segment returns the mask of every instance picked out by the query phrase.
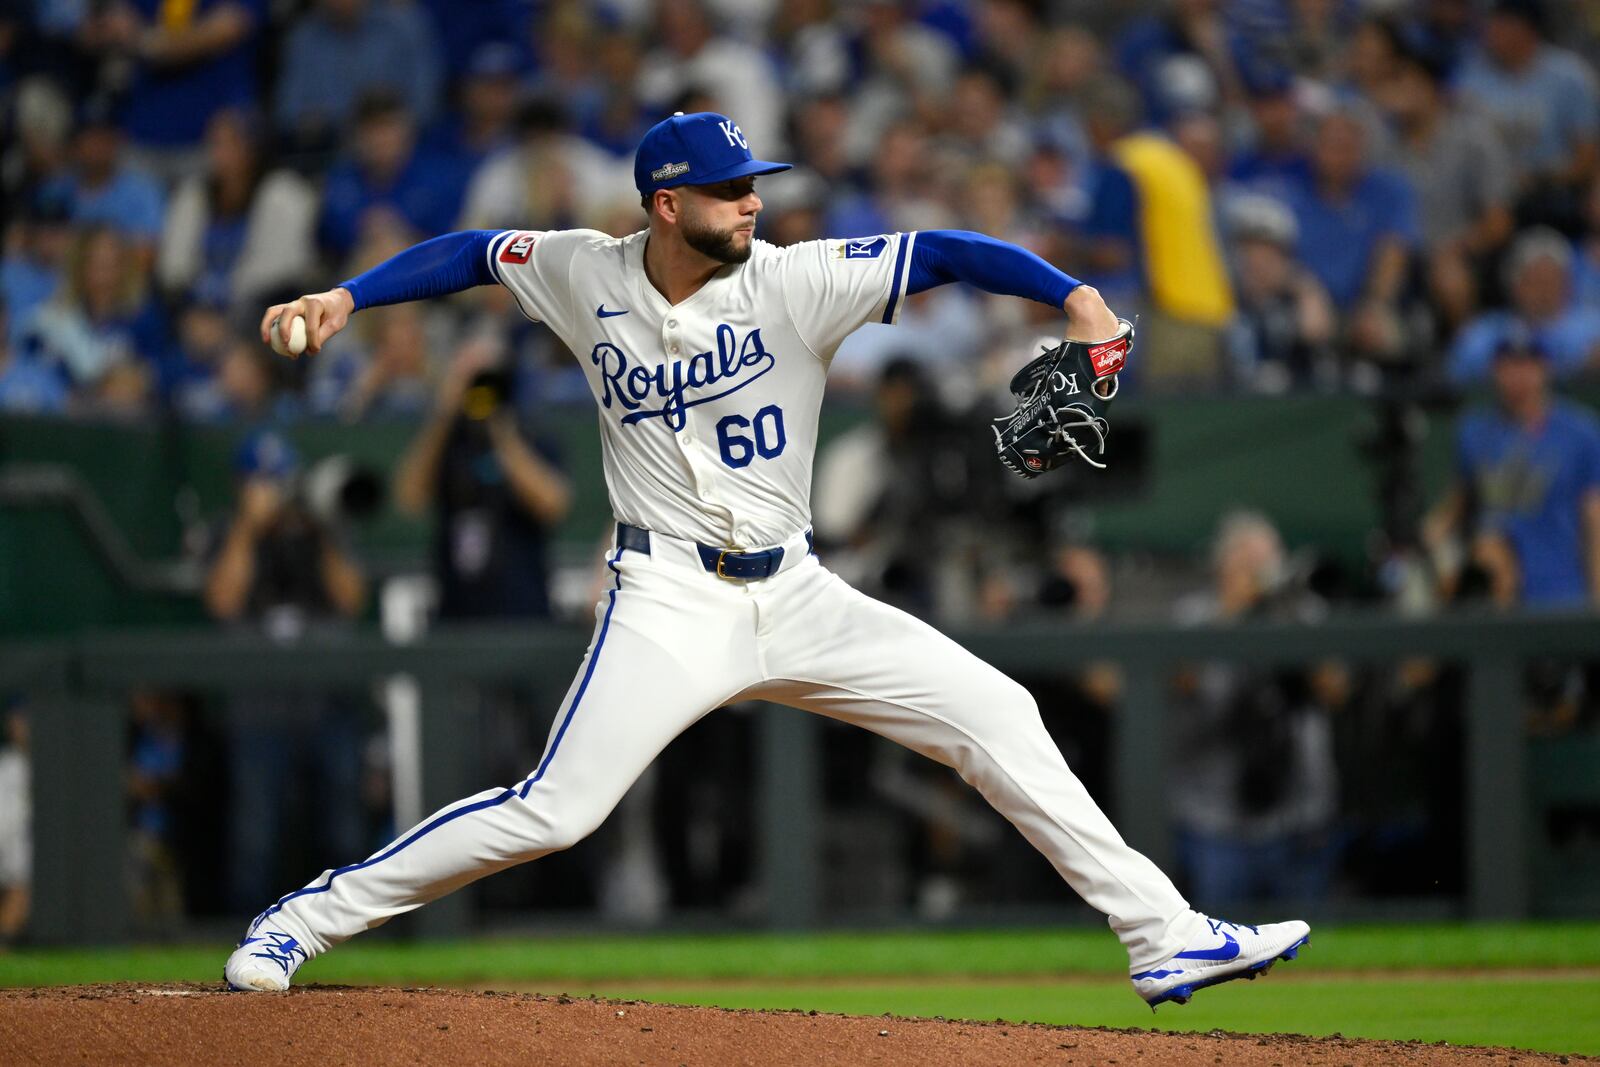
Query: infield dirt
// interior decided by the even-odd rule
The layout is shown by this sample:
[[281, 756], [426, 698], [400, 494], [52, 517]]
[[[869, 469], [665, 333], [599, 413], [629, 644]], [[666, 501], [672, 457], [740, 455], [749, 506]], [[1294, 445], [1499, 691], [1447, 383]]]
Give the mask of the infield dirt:
[[1030, 1064], [1288, 1067], [1336, 1067], [1373, 1064], [1451, 1065], [1600, 1063], [1593, 1059], [1509, 1050], [1285, 1035], [1190, 1034], [791, 1012], [759, 1012], [532, 994], [310, 985], [284, 994], [238, 994], [199, 984], [148, 986], [123, 984], [0, 990], [0, 1061], [9, 1064], [105, 1063], [202, 1065], [215, 1063], [353, 1065], [399, 1064], [680, 1065], [703, 1067], [831, 1064], [985, 1065]]

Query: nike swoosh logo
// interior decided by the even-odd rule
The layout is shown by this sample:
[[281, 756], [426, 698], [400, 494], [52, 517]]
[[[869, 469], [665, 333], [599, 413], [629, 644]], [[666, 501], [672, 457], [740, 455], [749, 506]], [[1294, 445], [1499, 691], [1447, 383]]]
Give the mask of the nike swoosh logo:
[[1230, 934], [1224, 933], [1225, 944], [1212, 949], [1180, 952], [1172, 958], [1177, 959], [1190, 959], [1212, 961], [1229, 961], [1238, 957], [1241, 950], [1235, 938]]
[[629, 309], [613, 311], [608, 311], [603, 304], [597, 307], [597, 317], [602, 319], [612, 317], [623, 315], [629, 313]]

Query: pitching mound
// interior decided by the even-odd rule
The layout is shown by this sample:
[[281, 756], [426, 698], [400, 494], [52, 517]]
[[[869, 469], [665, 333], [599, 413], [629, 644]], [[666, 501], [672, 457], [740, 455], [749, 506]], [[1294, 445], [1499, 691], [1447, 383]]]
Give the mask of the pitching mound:
[[556, 996], [427, 989], [309, 986], [281, 995], [228, 993], [202, 985], [142, 986], [126, 984], [0, 991], [0, 1059], [7, 1064], [116, 1063], [208, 1064], [213, 1063], [353, 1065], [381, 1064], [704, 1065], [906, 1064], [910, 1065], [1107, 1064], [1302, 1067], [1383, 1064], [1569, 1063], [1569, 1058], [1513, 1051], [1282, 1035], [1184, 1034], [808, 1013], [738, 1011]]

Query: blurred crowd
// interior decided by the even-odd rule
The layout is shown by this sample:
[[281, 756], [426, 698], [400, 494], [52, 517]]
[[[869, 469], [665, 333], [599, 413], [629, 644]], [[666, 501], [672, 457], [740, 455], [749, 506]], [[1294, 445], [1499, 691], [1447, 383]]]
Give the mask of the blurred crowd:
[[[459, 346], [492, 344], [527, 404], [582, 400], [582, 377], [544, 328], [522, 321], [501, 292], [472, 292], [445, 304], [373, 313], [317, 361], [272, 362], [256, 339], [260, 309], [278, 297], [323, 288], [420, 239], [458, 228], [590, 227], [625, 234], [643, 223], [628, 171], [639, 134], [673, 109], [732, 112], [764, 156], [798, 161], [798, 171], [763, 183], [765, 239], [778, 243], [918, 228], [963, 226], [1018, 242], [1099, 287], [1122, 315], [1139, 316], [1145, 345], [1129, 386], [1157, 389], [1355, 389], [1477, 383], [1508, 332], [1531, 332], [1562, 379], [1594, 370], [1600, 338], [1600, 14], [1577, 0], [1182, 0], [1110, 5], [1073, 0], [483, 0], [5, 0], [0, 5], [0, 196], [5, 255], [0, 267], [0, 410], [255, 421], [299, 414], [345, 418], [418, 413]], [[845, 345], [834, 368], [840, 387], [866, 386], [897, 351], [980, 387], [1017, 363], [1035, 335], [1059, 329], [1051, 311], [946, 288], [911, 301], [897, 335], [867, 328]]]

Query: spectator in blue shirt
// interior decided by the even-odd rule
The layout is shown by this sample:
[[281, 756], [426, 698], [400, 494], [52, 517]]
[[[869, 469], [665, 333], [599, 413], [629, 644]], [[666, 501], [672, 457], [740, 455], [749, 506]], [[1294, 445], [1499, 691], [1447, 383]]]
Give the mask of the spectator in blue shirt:
[[0, 413], [55, 414], [65, 410], [68, 398], [68, 387], [65, 379], [59, 371], [36, 360], [24, 358], [8, 341], [6, 304], [0, 300]]
[[1600, 605], [1600, 419], [1584, 407], [1551, 397], [1549, 356], [1535, 339], [1524, 334], [1508, 336], [1496, 351], [1493, 368], [1495, 407], [1466, 415], [1459, 429], [1457, 445], [1457, 483], [1429, 520], [1430, 538], [1436, 542], [1453, 531], [1468, 530], [1472, 558], [1488, 572], [1495, 602], [1544, 607]]
[[893, 123], [882, 133], [870, 162], [870, 170], [861, 193], [837, 198], [829, 206], [823, 226], [825, 232], [842, 237], [862, 236], [906, 229], [935, 228], [951, 221], [931, 199], [928, 177], [933, 165], [931, 147], [922, 126], [913, 120], [907, 119]]
[[251, 106], [256, 98], [256, 51], [266, 14], [266, 0], [190, 0], [181, 4], [163, 0], [118, 0], [101, 21], [115, 52], [137, 59], [122, 127], [139, 145], [157, 148], [191, 148], [199, 143], [209, 117], [221, 108]]
[[455, 107], [439, 119], [423, 138], [421, 151], [438, 162], [442, 172], [447, 172], [456, 200], [463, 199], [473, 175], [491, 154], [514, 145], [519, 91], [518, 80], [526, 60], [520, 49], [503, 42], [491, 42], [480, 47], [473, 55], [458, 86]]
[[1197, 102], [1214, 103], [1233, 95], [1239, 82], [1234, 52], [1236, 44], [1224, 21], [1219, 0], [1162, 0], [1160, 13], [1131, 21], [1114, 45], [1117, 71], [1137, 85], [1147, 114], [1153, 124], [1162, 125], [1187, 106]]
[[1082, 167], [1079, 179], [1081, 214], [1068, 221], [1079, 242], [1073, 258], [1079, 277], [1107, 295], [1107, 300], [1134, 301], [1143, 297], [1144, 279], [1140, 250], [1139, 203], [1136, 189], [1127, 171], [1111, 156], [1114, 144], [1138, 126], [1140, 114], [1138, 98], [1129, 85], [1119, 80], [1108, 79], [1086, 90], [1083, 102], [1091, 154]]
[[299, 145], [320, 146], [331, 144], [350, 123], [363, 96], [375, 90], [388, 90], [403, 99], [418, 122], [429, 122], [440, 97], [440, 63], [427, 18], [411, 5], [376, 3], [371, 0], [320, 0], [315, 10], [302, 18], [289, 35], [278, 83], [276, 117], [279, 127]]
[[1590, 181], [1582, 199], [1583, 228], [1575, 245], [1575, 256], [1573, 266], [1573, 287], [1575, 300], [1585, 306], [1600, 308], [1600, 174]]
[[1250, 145], [1233, 157], [1228, 176], [1231, 181], [1268, 195], [1283, 197], [1287, 184], [1306, 181], [1310, 175], [1310, 165], [1302, 134], [1302, 115], [1296, 98], [1293, 73], [1287, 68], [1264, 59], [1243, 66], [1242, 75], [1252, 127]]
[[365, 345], [340, 347], [338, 366], [317, 365], [307, 391], [307, 406], [312, 413], [336, 415], [349, 423], [372, 417], [414, 417], [425, 413], [434, 393], [424, 315], [414, 304], [377, 308], [359, 333]]
[[234, 426], [277, 424], [293, 421], [304, 413], [304, 407], [288, 378], [285, 361], [278, 358], [255, 337], [234, 336], [228, 342], [215, 372], [215, 390], [178, 397], [180, 408], [188, 417]]
[[9, 310], [8, 337], [12, 344], [19, 343], [36, 310], [47, 303], [56, 293], [72, 241], [69, 202], [64, 195], [39, 193], [33, 197], [26, 212], [12, 224], [4, 254], [0, 258], [0, 300]]
[[112, 226], [127, 235], [137, 246], [148, 265], [162, 227], [164, 202], [161, 188], [152, 177], [128, 164], [124, 157], [124, 135], [113, 119], [110, 101], [97, 97], [86, 104], [81, 112], [81, 124], [74, 143], [74, 167], [64, 175], [51, 181], [46, 192], [67, 198], [74, 223]]
[[363, 98], [354, 136], [354, 155], [334, 165], [328, 176], [319, 233], [323, 247], [336, 258], [347, 256], [356, 245], [373, 212], [382, 211], [397, 216], [417, 241], [446, 232], [453, 226], [460, 209], [460, 190], [453, 182], [449, 166], [417, 150], [415, 120], [399, 98], [383, 92]]
[[1388, 161], [1412, 183], [1417, 195], [1419, 226], [1425, 246], [1427, 288], [1447, 337], [1455, 332], [1477, 306], [1479, 281], [1492, 259], [1502, 251], [1514, 228], [1512, 208], [1515, 181], [1510, 159], [1491, 121], [1477, 110], [1463, 107], [1448, 89], [1446, 59], [1441, 52], [1414, 41], [1403, 45], [1392, 60], [1390, 73], [1376, 96], [1393, 126], [1394, 141]]
[[[525, 39], [532, 10], [546, 6], [530, 0], [473, 0], [465, 4], [458, 0], [420, 0], [419, 6], [427, 13], [431, 37], [437, 41], [450, 80], [470, 72], [475, 57], [484, 46]], [[529, 68], [534, 63], [523, 54], [522, 60]]]
[[177, 318], [176, 340], [158, 385], [164, 406], [187, 420], [198, 422], [221, 421], [230, 413], [229, 399], [222, 386], [222, 370], [234, 338], [230, 331], [225, 298], [222, 294], [200, 291], [184, 304]]
[[1287, 200], [1295, 214], [1299, 232], [1298, 257], [1324, 285], [1338, 310], [1347, 317], [1347, 343], [1354, 356], [1391, 357], [1401, 346], [1398, 305], [1407, 277], [1411, 250], [1418, 238], [1415, 198], [1411, 185], [1398, 175], [1371, 167], [1367, 160], [1364, 128], [1358, 117], [1346, 111], [1335, 111], [1322, 118], [1314, 135], [1309, 178], [1287, 184]]
[[1573, 252], [1567, 241], [1557, 232], [1543, 227], [1527, 230], [1515, 240], [1506, 258], [1505, 271], [1512, 307], [1483, 313], [1464, 327], [1451, 350], [1448, 374], [1457, 385], [1471, 385], [1488, 377], [1494, 357], [1507, 338], [1523, 332], [1531, 336], [1550, 360], [1549, 372], [1560, 379], [1600, 368], [1600, 309], [1573, 302], [1571, 279]]
[[1524, 181], [1549, 180], [1561, 185], [1574, 184], [1595, 173], [1600, 156], [1600, 93], [1594, 73], [1577, 54], [1547, 43], [1542, 36], [1546, 18], [1542, 0], [1497, 0], [1483, 29], [1481, 50], [1467, 57], [1458, 76], [1458, 90], [1465, 99], [1484, 110], [1495, 122]]
[[561, 85], [558, 95], [573, 111], [577, 132], [612, 155], [629, 161], [643, 133], [653, 123], [652, 112], [642, 104], [633, 90], [634, 80], [643, 62], [642, 44], [637, 36], [624, 33], [601, 34], [594, 46], [595, 85], [574, 85], [571, 81], [557, 82], [557, 70], [545, 70], [539, 87], [546, 92], [555, 84]]
[[161, 309], [150, 297], [147, 270], [131, 252], [127, 240], [113, 228], [101, 226], [82, 233], [74, 246], [60, 293], [35, 313], [24, 338], [24, 350], [28, 357], [64, 370], [80, 398], [89, 404], [121, 415], [143, 411], [151, 384], [167, 356], [168, 336]]

